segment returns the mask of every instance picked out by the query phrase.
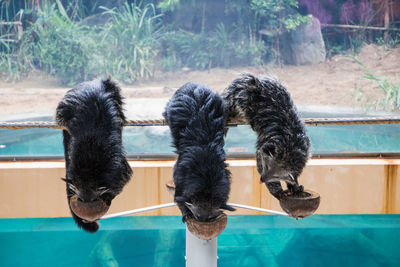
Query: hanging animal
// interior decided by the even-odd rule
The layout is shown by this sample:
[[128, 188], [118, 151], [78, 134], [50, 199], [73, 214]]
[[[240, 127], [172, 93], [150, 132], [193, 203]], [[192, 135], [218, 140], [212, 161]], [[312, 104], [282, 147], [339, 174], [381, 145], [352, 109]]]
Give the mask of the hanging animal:
[[96, 221], [107, 211], [112, 201], [121, 191], [133, 173], [125, 157], [122, 142], [122, 128], [125, 122], [125, 118], [122, 107], [123, 103], [119, 88], [116, 83], [109, 79], [97, 79], [92, 81], [80, 83], [70, 90], [66, 94], [58, 105], [56, 112], [56, 122], [67, 129], [63, 131], [63, 139], [66, 167], [66, 175], [65, 179], [68, 202], [73, 218], [78, 226], [88, 232], [96, 232], [100, 226]]
[[233, 81], [231, 85], [222, 93], [226, 104], [227, 116], [228, 120], [236, 120], [248, 123], [257, 134], [256, 153], [257, 169], [260, 174], [260, 183], [265, 183], [270, 193], [279, 200], [282, 198], [283, 191], [280, 181], [286, 182], [288, 189], [291, 194], [300, 194], [304, 189], [298, 182], [298, 178], [306, 164], [309, 156], [310, 141], [306, 134], [305, 127], [287, 90], [282, 84], [271, 78], [266, 77], [258, 78], [250, 74], [247, 74]]
[[230, 173], [225, 162], [224, 142], [225, 112], [225, 106], [222, 98], [205, 85], [194, 83], [187, 83], [177, 90], [168, 103], [163, 115], [170, 128], [174, 146], [178, 156], [173, 172], [175, 187], [174, 199], [182, 213], [184, 223], [189, 217], [201, 222], [213, 221], [226, 210], [235, 210], [227, 204], [230, 188]]

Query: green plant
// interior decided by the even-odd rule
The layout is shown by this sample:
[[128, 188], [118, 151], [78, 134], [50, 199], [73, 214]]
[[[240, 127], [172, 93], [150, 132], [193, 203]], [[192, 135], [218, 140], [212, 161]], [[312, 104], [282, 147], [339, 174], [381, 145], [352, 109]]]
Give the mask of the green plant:
[[215, 31], [210, 39], [210, 43], [211, 51], [214, 51], [214, 60], [217, 65], [224, 67], [230, 67], [231, 58], [234, 52], [234, 43], [232, 42], [235, 32], [236, 31], [228, 32], [223, 23], [219, 23], [216, 27]]
[[163, 38], [165, 46], [166, 57], [173, 57], [169, 59], [174, 60], [175, 64], [201, 70], [206, 68], [210, 65], [211, 61], [211, 55], [209, 47], [209, 39], [205, 33], [197, 34], [181, 30], [183, 31], [171, 32], [164, 34]]
[[162, 0], [158, 5], [157, 7], [161, 9], [162, 12], [172, 11], [179, 6], [180, 2], [179, 0]]
[[253, 44], [249, 43], [248, 40], [241, 40], [243, 41], [238, 41], [234, 43], [235, 47], [234, 45], [235, 56], [233, 60], [233, 65], [262, 65], [263, 61], [264, 54], [265, 54], [267, 49], [263, 42], [257, 42]]
[[351, 40], [351, 46], [354, 54], [358, 54], [361, 50], [364, 44], [366, 43], [365, 39], [366, 37], [364, 32], [364, 34], [360, 33], [361, 34], [356, 35], [354, 39], [353, 37]]
[[111, 14], [113, 19], [104, 27], [100, 33], [103, 37], [100, 42], [102, 55], [98, 55], [102, 58], [102, 64], [104, 72], [111, 75], [115, 78], [126, 83], [131, 83], [140, 78], [147, 78], [153, 76], [154, 70], [155, 58], [159, 51], [159, 40], [161, 33], [160, 15], [156, 14], [154, 5], [150, 4], [144, 5], [140, 2], [131, 4], [125, 3], [121, 10], [111, 9], [106, 9], [105, 13]]
[[341, 45], [334, 45], [331, 47], [332, 53], [332, 55], [340, 54], [341, 51], [343, 51], [343, 46]]
[[179, 65], [177, 64], [176, 63], [176, 58], [173, 57], [173, 55], [168, 55], [163, 57], [162, 56], [161, 62], [162, 70], [165, 71], [172, 71], [177, 69]]
[[201, 32], [197, 34], [185, 31], [171, 32], [164, 35], [164, 44], [166, 53], [166, 57], [172, 57], [168, 60], [174, 60], [176, 67], [181, 65], [195, 69], [205, 69], [211, 67], [230, 67], [240, 65], [257, 65], [262, 64], [263, 57], [266, 52], [266, 47], [262, 41], [255, 41], [253, 43], [237, 30], [229, 31], [226, 29], [224, 24], [220, 23], [212, 33]]
[[267, 25], [272, 28], [276, 29], [278, 34], [286, 30], [293, 30], [298, 26], [303, 23], [308, 23], [310, 20], [310, 16], [303, 16], [298, 13], [294, 11], [298, 6], [297, 0], [251, 0], [251, 8], [260, 19], [266, 20]]
[[10, 43], [9, 40], [14, 38], [16, 34], [11, 34], [7, 33], [0, 36], [0, 77], [7, 81], [16, 81], [27, 75], [32, 68], [28, 46], [22, 41], [16, 45], [16, 43]]
[[212, 57], [209, 49], [210, 45], [209, 44], [209, 40], [205, 33], [195, 34], [187, 32], [188, 33], [179, 36], [181, 37], [178, 41], [184, 60], [182, 60], [186, 66], [201, 70], [206, 68], [210, 66]]
[[[234, 26], [239, 30], [241, 34], [245, 35], [249, 42], [249, 48], [251, 48], [252, 53], [258, 55], [261, 53], [262, 55], [266, 54], [266, 58], [272, 62], [279, 61], [280, 55], [279, 49], [280, 35], [284, 33], [295, 29], [303, 23], [309, 23], [311, 20], [311, 16], [303, 16], [297, 12], [298, 4], [298, 0], [248, 0], [249, 5], [244, 5], [242, 0], [236, 0], [234, 1], [226, 1], [227, 5], [227, 12], [232, 13], [237, 15], [237, 21]], [[263, 36], [264, 42], [265, 43], [257, 42], [260, 38], [259, 33], [262, 31], [269, 33]], [[267, 45], [268, 49], [264, 51], [262, 51]]]
[[385, 44], [384, 39], [383, 37], [380, 37], [376, 38], [376, 43], [379, 45], [384, 45]]
[[400, 43], [400, 32], [391, 30], [390, 29], [389, 27], [388, 36], [386, 42], [386, 43], [389, 47], [394, 48], [398, 47]]
[[[360, 66], [366, 70], [362, 78], [366, 79], [374, 83], [378, 89], [380, 89], [384, 96], [377, 99], [371, 101], [374, 106], [376, 110], [382, 108], [388, 110], [393, 110], [400, 111], [400, 81], [394, 82], [390, 80], [387, 76], [374, 74], [365, 66], [362, 62], [355, 58], [353, 58]], [[362, 98], [362, 94], [363, 94], [362, 90], [358, 89], [358, 99]], [[370, 101], [367, 96], [367, 101]]]
[[31, 43], [32, 59], [36, 65], [60, 80], [62, 84], [71, 85], [86, 79], [88, 75], [87, 71], [89, 58], [92, 50], [84, 40], [88, 29], [83, 26], [78, 26], [69, 18], [60, 1], [56, 0], [56, 4], [42, 6], [42, 8], [38, 13], [38, 19], [30, 27], [25, 41]]
[[[46, 73], [55, 76], [62, 84], [71, 85], [88, 78], [88, 66], [93, 48], [89, 46], [86, 38], [88, 29], [83, 26], [76, 25], [68, 16], [60, 0], [55, 0], [54, 4], [49, 4], [50, 1], [43, 1], [41, 5], [37, 10], [37, 19], [32, 23], [28, 24], [29, 27], [24, 30], [22, 38], [17, 44], [12, 46], [4, 45], [6, 43], [0, 41], [2, 48], [0, 56], [0, 75], [10, 81], [16, 81], [27, 75], [34, 69], [41, 69]], [[25, 10], [21, 10], [19, 14], [21, 17]]]

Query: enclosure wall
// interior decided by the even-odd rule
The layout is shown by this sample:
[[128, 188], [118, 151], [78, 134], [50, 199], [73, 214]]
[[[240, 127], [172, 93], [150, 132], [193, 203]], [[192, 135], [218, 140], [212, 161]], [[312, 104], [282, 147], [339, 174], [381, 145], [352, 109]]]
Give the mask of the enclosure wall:
[[[300, 182], [308, 189], [311, 189], [321, 194], [321, 203], [317, 213], [322, 214], [375, 214], [400, 213], [400, 174], [397, 170], [400, 163], [400, 159], [311, 159], [300, 178]], [[63, 217], [70, 216], [66, 199], [65, 184], [60, 178], [65, 176], [64, 161], [43, 162], [37, 162], [0, 162], [0, 218], [55, 217]], [[175, 161], [129, 161], [135, 172], [130, 182], [119, 196], [112, 203], [109, 213], [134, 209], [174, 201], [165, 188], [165, 183], [172, 178], [172, 169]], [[256, 169], [254, 160], [228, 160], [232, 177], [232, 187], [229, 201], [259, 207], [276, 210], [281, 210], [279, 202], [268, 193], [264, 185], [259, 185], [259, 176]], [[147, 212], [139, 215], [178, 215], [180, 211], [176, 207]], [[256, 212], [238, 209], [234, 214], [260, 214]]]

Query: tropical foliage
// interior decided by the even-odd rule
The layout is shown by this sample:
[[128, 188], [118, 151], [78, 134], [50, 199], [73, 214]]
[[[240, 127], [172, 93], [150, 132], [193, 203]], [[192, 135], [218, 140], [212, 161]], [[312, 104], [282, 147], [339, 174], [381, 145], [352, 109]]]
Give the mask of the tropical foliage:
[[[205, 69], [215, 67], [222, 67], [226, 68], [239, 65], [260, 65], [276, 61], [280, 54], [276, 49], [276, 42], [282, 32], [291, 30], [308, 20], [308, 16], [301, 16], [296, 10], [298, 4], [296, 0], [237, 0], [231, 1], [219, 0], [223, 7], [216, 16], [209, 0], [195, 1], [164, 0], [160, 1], [145, 0], [141, 1], [114, 1], [111, 7], [109, 1], [93, 0], [88, 1], [78, 0], [68, 1], [58, 0], [18, 1], [0, 1], [2, 20], [20, 20], [24, 26], [23, 37], [13, 44], [8, 41], [12, 35], [16, 34], [12, 27], [7, 28], [3, 27], [0, 32], [0, 74], [3, 78], [13, 81], [22, 79], [34, 71], [38, 71], [56, 77], [62, 84], [70, 85], [95, 76], [110, 75], [121, 82], [130, 83], [152, 77], [159, 71], [172, 71], [185, 67], [193, 69]], [[272, 36], [261, 35], [261, 30], [267, 28], [275, 29]], [[99, 20], [101, 23], [91, 24], [92, 20]]]

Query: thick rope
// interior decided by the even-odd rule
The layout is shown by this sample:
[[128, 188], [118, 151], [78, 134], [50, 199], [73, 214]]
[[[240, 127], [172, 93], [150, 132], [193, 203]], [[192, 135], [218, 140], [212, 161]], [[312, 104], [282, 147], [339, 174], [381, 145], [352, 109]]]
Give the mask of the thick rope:
[[[358, 118], [306, 118], [302, 121], [307, 125], [345, 125], [378, 124], [400, 124], [400, 117], [362, 117]], [[0, 128], [11, 129], [36, 128], [66, 129], [65, 127], [57, 125], [55, 121], [27, 121], [25, 122], [0, 122]], [[129, 120], [124, 126], [163, 126], [168, 125], [164, 119], [157, 119], [155, 120]], [[235, 126], [245, 124], [247, 124], [242, 121], [229, 121], [227, 126]]]

